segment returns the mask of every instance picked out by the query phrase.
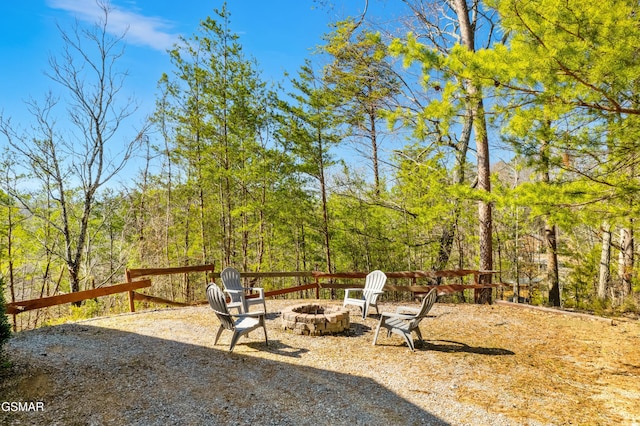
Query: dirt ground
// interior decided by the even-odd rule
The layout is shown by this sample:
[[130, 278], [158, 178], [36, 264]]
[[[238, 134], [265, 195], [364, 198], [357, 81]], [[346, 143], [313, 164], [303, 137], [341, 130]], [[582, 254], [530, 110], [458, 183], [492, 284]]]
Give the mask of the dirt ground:
[[[208, 306], [140, 312], [53, 326], [16, 334], [7, 346], [14, 367], [4, 371], [0, 388], [0, 424], [417, 424], [522, 425], [632, 425], [640, 423], [640, 322], [636, 320], [597, 320], [500, 305], [454, 305], [437, 303], [421, 327], [425, 342], [412, 353], [398, 336], [382, 336], [375, 347], [371, 344], [378, 321], [375, 314], [364, 320], [352, 309], [350, 332], [332, 336], [298, 336], [282, 329], [279, 313], [283, 307], [300, 301], [268, 300], [267, 332], [270, 344], [266, 347], [262, 331], [255, 331], [228, 354], [229, 334], [224, 334], [217, 346], [212, 343], [219, 323]], [[43, 411], [12, 411], [6, 402], [43, 402]], [[382, 304], [381, 310], [393, 310], [393, 304]]]

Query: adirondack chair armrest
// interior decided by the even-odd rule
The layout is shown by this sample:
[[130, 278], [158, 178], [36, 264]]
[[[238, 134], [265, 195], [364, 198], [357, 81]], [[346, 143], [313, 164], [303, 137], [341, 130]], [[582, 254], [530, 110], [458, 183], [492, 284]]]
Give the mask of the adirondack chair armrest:
[[419, 312], [419, 308], [412, 307], [406, 306], [398, 306], [396, 309], [396, 314], [400, 314], [404, 312], [409, 312], [412, 314], [416, 314]]
[[226, 316], [228, 316], [226, 317], [235, 316], [227, 312], [223, 312], [212, 308], [212, 309], [216, 315]]
[[226, 289], [226, 288], [222, 291], [232, 294], [238, 294], [243, 293], [244, 290], [240, 289], [236, 290], [237, 289]]
[[416, 318], [416, 314], [411, 314], [391, 313], [384, 313], [384, 311], [381, 315], [381, 320], [383, 318], [382, 317], [393, 318], [398, 319], [411, 320]]
[[345, 299], [348, 299], [349, 297], [349, 293], [352, 292], [358, 292], [362, 293], [364, 289], [362, 288], [346, 288], [345, 291]]
[[252, 292], [254, 291], [258, 292], [262, 297], [264, 294], [264, 288], [260, 287], [244, 287], [243, 289], [246, 291]]
[[256, 312], [252, 312], [237, 314], [231, 314], [233, 317], [238, 318], [245, 318], [250, 317], [257, 318], [262, 317], [266, 315], [265, 312], [261, 311], [254, 311]]

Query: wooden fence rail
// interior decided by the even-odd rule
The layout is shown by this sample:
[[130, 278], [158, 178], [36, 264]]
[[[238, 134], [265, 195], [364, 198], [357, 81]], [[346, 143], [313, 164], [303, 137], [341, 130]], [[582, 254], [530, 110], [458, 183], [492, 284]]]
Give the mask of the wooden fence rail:
[[71, 303], [108, 295], [124, 292], [132, 292], [134, 290], [151, 286], [151, 279], [137, 281], [124, 283], [106, 287], [102, 287], [94, 289], [59, 295], [51, 296], [28, 300], [9, 303], [6, 306], [6, 312], [9, 314], [16, 314], [30, 310], [53, 306], [67, 303]]
[[[141, 294], [133, 291], [151, 286], [151, 281], [148, 277], [175, 274], [183, 274], [197, 272], [209, 272], [209, 278], [213, 281], [220, 277], [220, 272], [214, 272], [214, 264], [179, 267], [134, 269], [127, 269], [126, 274], [127, 282], [107, 287], [10, 303], [7, 304], [7, 313], [14, 315], [25, 311], [80, 301], [122, 292], [128, 292], [131, 313], [135, 311], [134, 300], [146, 301], [174, 306], [188, 306], [206, 303], [206, 301], [190, 303], [179, 302], [149, 295]], [[467, 289], [494, 288], [506, 285], [501, 283], [491, 284], [479, 284], [479, 277], [488, 274], [494, 274], [499, 271], [461, 270], [425, 271], [411, 271], [385, 272], [389, 279], [412, 279], [412, 285], [400, 285], [386, 284], [384, 288], [387, 291], [420, 293], [426, 293], [434, 287], [438, 288], [439, 295], [450, 294], [463, 291]], [[299, 271], [295, 272], [244, 272], [240, 274], [245, 278], [312, 278], [313, 282], [265, 292], [265, 297], [273, 297], [295, 292], [315, 289], [316, 298], [319, 298], [319, 289], [342, 289], [354, 287], [363, 287], [364, 283], [339, 284], [332, 280], [337, 279], [363, 279], [367, 276], [367, 272], [326, 273], [316, 271]], [[459, 284], [417, 285], [417, 279], [432, 278], [462, 278], [473, 275], [473, 284]], [[141, 280], [133, 280], [141, 277], [148, 278]]]
[[[459, 269], [457, 270], [421, 271], [407, 271], [385, 272], [388, 279], [412, 279], [412, 285], [400, 285], [385, 284], [384, 291], [409, 292], [420, 294], [427, 293], [433, 288], [438, 288], [438, 295], [443, 295], [461, 292], [467, 289], [472, 289], [477, 290], [487, 288], [496, 288], [506, 285], [502, 283], [488, 284], [480, 284], [480, 276], [497, 274], [500, 271], [490, 270], [486, 271], [465, 269]], [[353, 287], [362, 287], [362, 285], [344, 284], [337, 284], [330, 281], [329, 283], [319, 283], [319, 279], [323, 278], [325, 279], [344, 278], [348, 279], [365, 278], [367, 273], [362, 272], [332, 273], [316, 272], [312, 274], [316, 278], [316, 282], [321, 288], [342, 289]], [[459, 278], [461, 279], [467, 276], [473, 276], [473, 284], [459, 284], [417, 285], [417, 279], [422, 278], [436, 279], [439, 278]]]

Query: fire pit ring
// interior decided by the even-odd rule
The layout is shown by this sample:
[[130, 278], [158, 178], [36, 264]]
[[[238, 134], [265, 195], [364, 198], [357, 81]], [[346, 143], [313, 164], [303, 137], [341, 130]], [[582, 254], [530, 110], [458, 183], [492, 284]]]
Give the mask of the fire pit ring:
[[325, 306], [317, 304], [300, 304], [285, 308], [282, 312], [282, 326], [283, 330], [289, 330], [296, 334], [318, 336], [326, 334], [333, 334], [342, 332], [349, 329], [350, 324], [349, 315], [349, 311], [342, 306]]

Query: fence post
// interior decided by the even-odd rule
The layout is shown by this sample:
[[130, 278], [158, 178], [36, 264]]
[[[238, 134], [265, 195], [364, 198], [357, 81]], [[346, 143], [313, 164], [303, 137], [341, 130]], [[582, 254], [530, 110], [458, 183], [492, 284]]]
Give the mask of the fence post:
[[[134, 292], [135, 291], [131, 290], [128, 292], [129, 302], [130, 312], [135, 312], [134, 296]], [[125, 275], [127, 283], [128, 282], [132, 282], [131, 277], [131, 275], [129, 269], [126, 269]]]
[[134, 297], [134, 291], [129, 291], [129, 300], [130, 312], [135, 312]]

